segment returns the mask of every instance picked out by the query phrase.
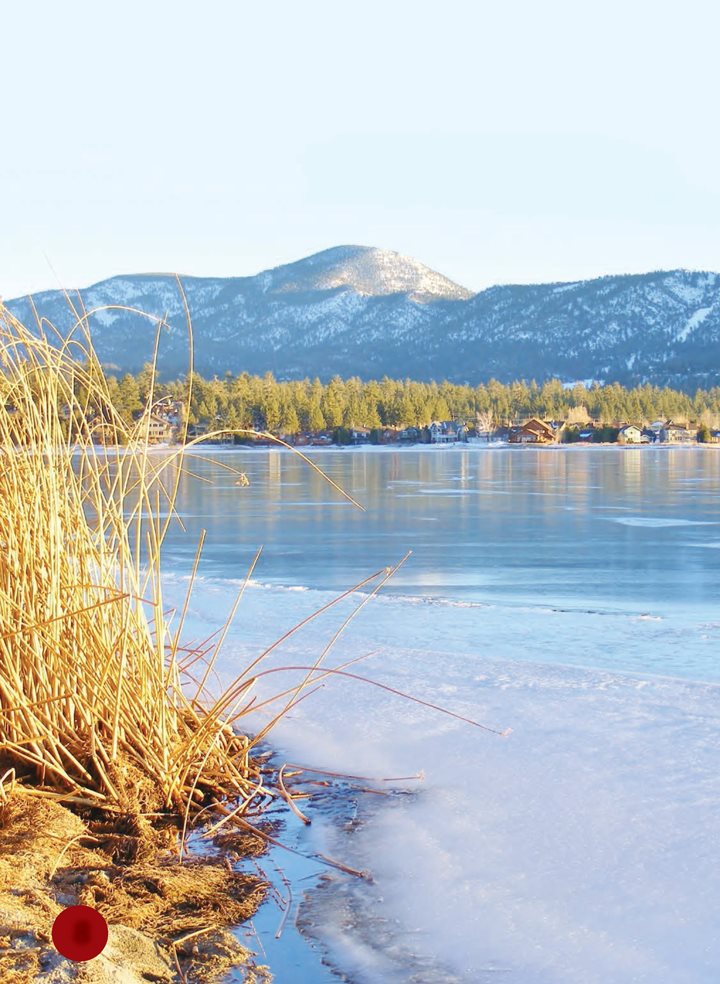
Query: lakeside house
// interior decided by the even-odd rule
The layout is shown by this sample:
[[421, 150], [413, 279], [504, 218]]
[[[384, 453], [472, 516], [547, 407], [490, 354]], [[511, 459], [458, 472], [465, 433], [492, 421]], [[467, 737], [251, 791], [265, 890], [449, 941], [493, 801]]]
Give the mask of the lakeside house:
[[511, 428], [508, 438], [509, 443], [514, 444], [547, 444], [556, 442], [556, 436], [555, 431], [552, 426], [537, 418], [531, 418], [523, 424]]
[[454, 421], [433, 421], [428, 426], [429, 442], [435, 444], [443, 444], [459, 442], [467, 442], [467, 431], [464, 424]]
[[664, 426], [660, 433], [660, 440], [665, 443], [684, 444], [696, 443], [697, 439], [697, 432], [684, 426], [668, 421]]
[[370, 428], [364, 427], [353, 427], [350, 433], [352, 443], [358, 445], [371, 443], [372, 431]]
[[176, 427], [168, 421], [165, 417], [152, 413], [144, 423], [147, 428], [147, 442], [152, 445], [173, 443], [176, 435]]
[[649, 443], [649, 439], [639, 427], [633, 424], [628, 424], [620, 428], [618, 434], [618, 443], [629, 444], [634, 444]]
[[384, 427], [386, 428], [381, 428], [378, 434], [378, 443], [383, 444], [393, 444], [398, 443], [399, 439], [400, 429], [395, 427]]
[[143, 410], [134, 415], [136, 423], [140, 425], [141, 429], [147, 428], [147, 442], [151, 445], [176, 443], [180, 436], [183, 417], [183, 402], [167, 397], [146, 405]]

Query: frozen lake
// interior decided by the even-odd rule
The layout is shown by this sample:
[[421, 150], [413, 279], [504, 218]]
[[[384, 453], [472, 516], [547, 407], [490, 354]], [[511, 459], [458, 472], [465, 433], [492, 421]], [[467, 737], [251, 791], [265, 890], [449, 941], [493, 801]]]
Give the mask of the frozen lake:
[[[714, 863], [720, 831], [719, 663], [720, 455], [715, 449], [466, 449], [321, 451], [312, 458], [367, 508], [359, 513], [293, 455], [275, 451], [213, 451], [190, 467], [214, 484], [184, 478], [178, 507], [189, 532], [171, 531], [165, 549], [167, 602], [180, 604], [201, 527], [209, 533], [188, 624], [191, 638], [208, 637], [228, 611], [257, 546], [265, 549], [223, 650], [220, 672], [228, 680], [275, 638], [360, 579], [414, 551], [392, 582], [350, 622], [325, 662], [332, 667], [364, 655], [352, 671], [510, 735], [502, 738], [358, 681], [331, 678], [276, 729], [272, 743], [286, 760], [380, 778], [425, 772], [425, 782], [399, 785], [408, 795], [368, 796], [351, 827], [316, 820], [311, 844], [375, 876], [372, 884], [333, 874], [300, 905], [300, 923], [321, 943], [334, 966], [354, 982], [561, 984], [714, 983], [720, 975], [720, 884]], [[307, 665], [315, 659], [353, 608], [348, 600], [307, 625], [270, 657], [270, 666]], [[257, 682], [260, 697], [293, 681], [278, 672]], [[223, 463], [247, 473], [251, 486], [238, 489]]]
[[[377, 613], [365, 620], [367, 633], [399, 633], [413, 647], [474, 652], [479, 632], [495, 654], [708, 679], [720, 679], [720, 661], [716, 658], [720, 587], [720, 455], [716, 449], [488, 449], [473, 447], [459, 449], [318, 451], [312, 459], [367, 509], [361, 514], [295, 455], [280, 451], [203, 452], [209, 460], [192, 462], [192, 471], [213, 482], [212, 486], [188, 477], [181, 485], [179, 510], [188, 532], [172, 527], [165, 550], [166, 570], [188, 571], [201, 528], [208, 531], [201, 572], [223, 581], [243, 578], [257, 546], [264, 550], [254, 578], [268, 586], [302, 588], [315, 592], [341, 591], [412, 550], [413, 555], [382, 591], [398, 600], [387, 620]], [[524, 637], [521, 619], [507, 622], [509, 637], [484, 638], [488, 604], [495, 614], [512, 606], [535, 615], [568, 612], [574, 646], [562, 639], [563, 619], [555, 617], [563, 648], [537, 650]], [[601, 642], [605, 624], [623, 636], [622, 651], [607, 652]], [[251, 486], [239, 489], [224, 463], [248, 474]], [[656, 639], [666, 631], [679, 637], [659, 651]], [[412, 637], [398, 612], [412, 610]], [[585, 639], [574, 618], [587, 613]], [[672, 621], [638, 626], [641, 617]], [[402, 598], [413, 609], [397, 608]]]

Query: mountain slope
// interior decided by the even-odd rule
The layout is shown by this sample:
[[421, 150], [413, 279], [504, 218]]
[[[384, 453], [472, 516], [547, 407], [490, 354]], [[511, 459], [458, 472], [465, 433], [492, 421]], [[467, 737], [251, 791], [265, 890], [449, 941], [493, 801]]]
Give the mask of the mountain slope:
[[[205, 375], [272, 370], [281, 377], [346, 375], [442, 378], [475, 384], [493, 377], [505, 381], [520, 378], [598, 379], [632, 384], [648, 381], [690, 389], [718, 384], [720, 364], [720, 274], [679, 270], [560, 284], [494, 287], [475, 295], [416, 261], [387, 250], [344, 245], [249, 278], [182, 278], [193, 322], [196, 370]], [[71, 295], [77, 304], [78, 295], [88, 312], [111, 304], [132, 307], [164, 321], [159, 368], [166, 377], [186, 370], [188, 345], [183, 305], [174, 276], [145, 274], [112, 278]], [[88, 317], [101, 361], [122, 371], [139, 369], [151, 356], [155, 331], [153, 321], [121, 310], [99, 310]], [[51, 291], [34, 296], [37, 311], [66, 333], [75, 321], [61, 292]], [[18, 299], [6, 305], [27, 324], [35, 322], [28, 299]]]

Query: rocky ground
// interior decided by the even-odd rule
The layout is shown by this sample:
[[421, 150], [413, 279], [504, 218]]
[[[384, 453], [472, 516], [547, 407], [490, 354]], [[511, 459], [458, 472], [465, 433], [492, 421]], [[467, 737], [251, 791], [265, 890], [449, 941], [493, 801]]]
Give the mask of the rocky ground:
[[[251, 916], [264, 895], [264, 887], [257, 878], [238, 873], [228, 859], [238, 856], [226, 847], [221, 855], [192, 855], [181, 862], [171, 844], [177, 835], [167, 831], [165, 847], [159, 837], [148, 838], [127, 830], [127, 821], [116, 824], [82, 819], [54, 800], [33, 796], [16, 785], [0, 802], [0, 980], [5, 984], [30, 984], [35, 981], [50, 984], [141, 984], [145, 982], [201, 984], [220, 982], [231, 968], [244, 970], [247, 984], [271, 981], [267, 968], [258, 965], [229, 929]], [[94, 905], [109, 923], [109, 942], [100, 957], [77, 964], [60, 956], [51, 940], [52, 923], [60, 910], [74, 904]], [[241, 850], [258, 852], [262, 846], [243, 837]]]

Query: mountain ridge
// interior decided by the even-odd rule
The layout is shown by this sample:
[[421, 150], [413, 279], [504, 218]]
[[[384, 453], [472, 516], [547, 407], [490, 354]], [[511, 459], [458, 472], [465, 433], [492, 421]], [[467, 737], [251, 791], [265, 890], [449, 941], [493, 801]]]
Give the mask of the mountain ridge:
[[[665, 270], [541, 284], [499, 284], [474, 293], [412, 258], [374, 247], [338, 246], [248, 277], [180, 277], [192, 315], [197, 371], [207, 375], [244, 371], [271, 371], [283, 378], [342, 375], [442, 378], [475, 384], [494, 377], [505, 383], [517, 378], [618, 381], [626, 385], [649, 382], [686, 389], [717, 384], [720, 355], [720, 274], [713, 271]], [[111, 304], [139, 308], [155, 319], [167, 318], [160, 351], [160, 370], [165, 377], [187, 370], [187, 335], [183, 305], [174, 274], [147, 273], [118, 275], [69, 293], [89, 310]], [[119, 371], [136, 371], [151, 356], [155, 332], [151, 322], [118, 310], [102, 310], [90, 317], [93, 339], [101, 361]], [[74, 320], [62, 291], [45, 291], [32, 296], [39, 314], [67, 334]], [[36, 323], [28, 298], [6, 301], [8, 309], [27, 324]]]

